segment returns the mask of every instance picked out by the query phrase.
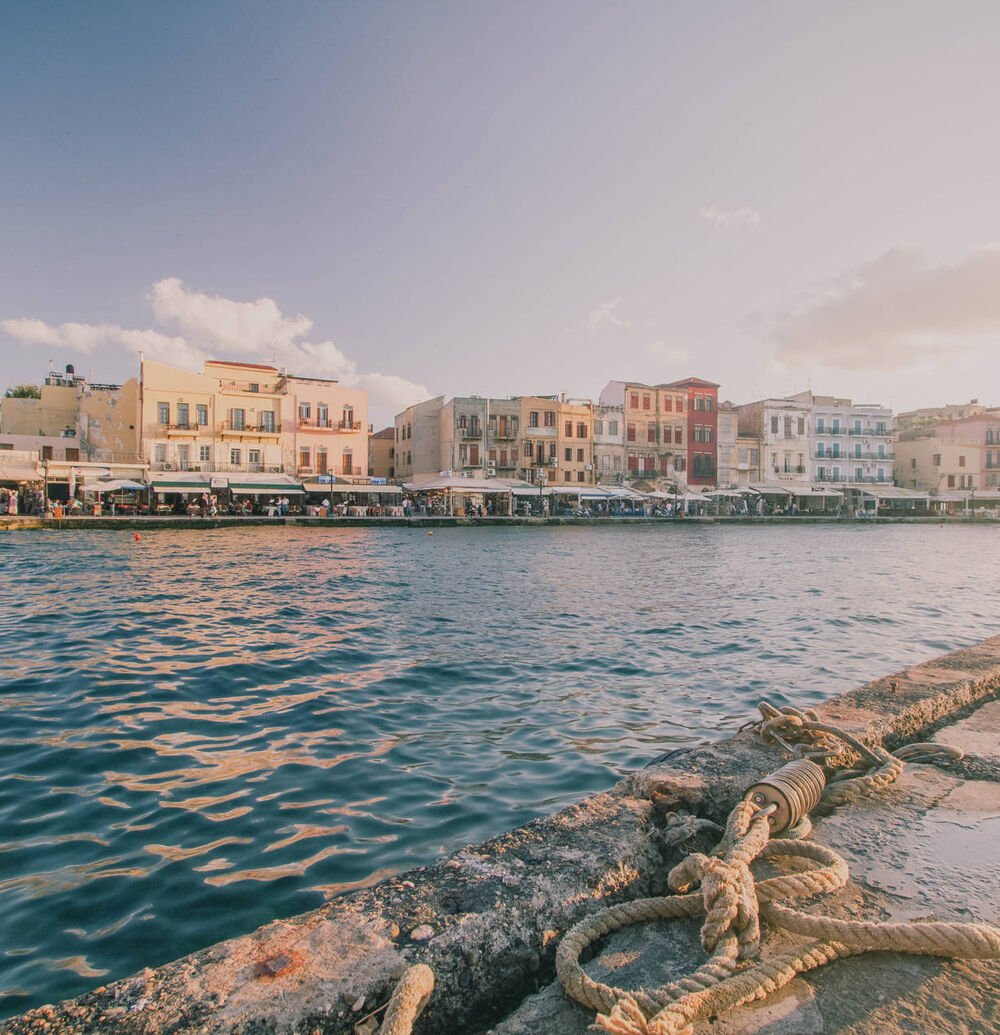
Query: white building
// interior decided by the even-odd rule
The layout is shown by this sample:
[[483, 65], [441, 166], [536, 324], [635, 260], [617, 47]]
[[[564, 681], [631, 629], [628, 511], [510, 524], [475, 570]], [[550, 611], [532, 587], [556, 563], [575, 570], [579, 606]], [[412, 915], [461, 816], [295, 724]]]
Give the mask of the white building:
[[756, 436], [761, 444], [761, 480], [766, 483], [809, 485], [812, 479], [810, 460], [810, 438], [811, 404], [797, 396], [784, 399], [771, 398], [736, 406], [739, 435]]
[[624, 405], [595, 404], [593, 424], [595, 479], [599, 484], [621, 484], [624, 476], [625, 464], [625, 436]]

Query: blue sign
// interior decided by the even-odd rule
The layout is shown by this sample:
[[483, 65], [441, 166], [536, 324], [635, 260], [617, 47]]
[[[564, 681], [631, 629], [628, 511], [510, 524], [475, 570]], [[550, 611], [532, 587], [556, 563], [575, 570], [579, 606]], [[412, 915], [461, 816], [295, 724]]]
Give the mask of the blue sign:
[[370, 483], [374, 485], [387, 485], [387, 478], [374, 477], [370, 479]]

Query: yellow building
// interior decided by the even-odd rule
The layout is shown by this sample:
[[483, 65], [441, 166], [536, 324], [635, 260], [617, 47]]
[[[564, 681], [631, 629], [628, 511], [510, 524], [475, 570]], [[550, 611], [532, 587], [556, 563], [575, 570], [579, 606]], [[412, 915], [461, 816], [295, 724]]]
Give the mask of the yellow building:
[[558, 436], [557, 440], [558, 478], [550, 478], [550, 483], [564, 485], [594, 485], [593, 403], [588, 400], [560, 400], [557, 424]]
[[393, 479], [396, 477], [395, 470], [395, 428], [391, 426], [369, 436], [369, 448], [368, 475], [375, 478]]
[[569, 400], [556, 396], [521, 396], [520, 400], [518, 455], [520, 460], [518, 470], [519, 476], [535, 484], [543, 483], [551, 486], [594, 485], [593, 403], [583, 400]]

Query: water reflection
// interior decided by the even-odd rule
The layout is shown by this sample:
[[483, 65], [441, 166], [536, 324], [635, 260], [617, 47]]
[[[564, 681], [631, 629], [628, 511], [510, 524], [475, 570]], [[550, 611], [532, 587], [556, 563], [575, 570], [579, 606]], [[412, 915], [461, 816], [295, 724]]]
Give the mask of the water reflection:
[[991, 588], [1000, 572], [993, 528], [638, 528], [441, 530], [433, 538], [406, 530], [150, 531], [137, 545], [127, 533], [23, 533], [0, 541], [7, 607], [0, 611], [0, 946], [0, 1015], [84, 991], [97, 981], [168, 960], [281, 915], [292, 914], [565, 804], [674, 747], [717, 736], [743, 722], [760, 694], [807, 704], [897, 667], [997, 632]]

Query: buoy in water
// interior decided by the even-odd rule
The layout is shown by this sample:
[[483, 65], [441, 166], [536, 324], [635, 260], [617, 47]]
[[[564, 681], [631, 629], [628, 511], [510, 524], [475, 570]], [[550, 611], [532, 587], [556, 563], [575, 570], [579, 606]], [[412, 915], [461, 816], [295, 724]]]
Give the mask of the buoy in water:
[[433, 535], [433, 531], [428, 531], [427, 535], [431, 536]]
[[135, 533], [134, 536], [134, 541], [141, 541], [141, 536], [139, 533]]

